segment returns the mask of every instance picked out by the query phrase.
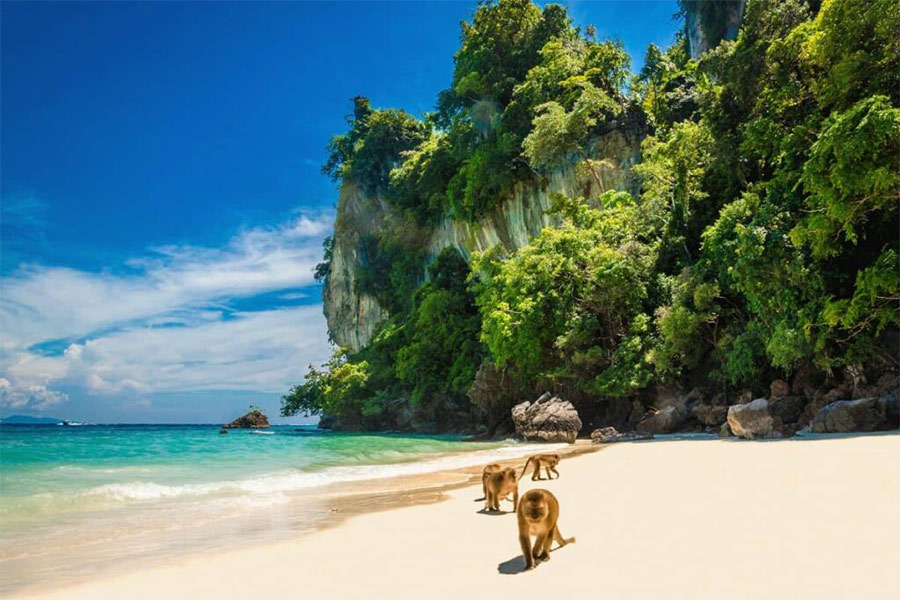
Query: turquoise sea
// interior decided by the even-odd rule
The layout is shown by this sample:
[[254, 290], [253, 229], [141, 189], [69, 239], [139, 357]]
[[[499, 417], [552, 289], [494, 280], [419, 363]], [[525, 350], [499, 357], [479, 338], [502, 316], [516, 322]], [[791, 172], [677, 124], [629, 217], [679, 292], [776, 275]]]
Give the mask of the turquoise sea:
[[223, 548], [290, 535], [316, 527], [328, 512], [326, 499], [336, 486], [365, 488], [367, 482], [400, 475], [415, 475], [480, 464], [527, 454], [532, 448], [511, 441], [475, 443], [445, 436], [343, 434], [322, 431], [310, 426], [275, 426], [263, 433], [237, 429], [223, 436], [216, 425], [0, 425], [0, 592], [48, 580], [85, 577], [131, 558], [161, 557], [176, 551]]

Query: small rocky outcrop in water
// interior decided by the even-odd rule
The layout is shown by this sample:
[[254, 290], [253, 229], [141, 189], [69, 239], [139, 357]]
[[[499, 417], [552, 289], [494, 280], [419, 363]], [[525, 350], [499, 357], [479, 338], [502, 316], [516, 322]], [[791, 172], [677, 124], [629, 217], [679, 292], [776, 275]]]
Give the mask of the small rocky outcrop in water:
[[269, 428], [269, 423], [267, 417], [258, 408], [252, 408], [249, 412], [229, 423], [224, 425], [222, 429], [243, 428]]
[[574, 406], [569, 402], [553, 396], [549, 393], [545, 393], [535, 402], [526, 401], [513, 407], [511, 414], [517, 435], [527, 440], [537, 440], [549, 442], [564, 442], [573, 443], [582, 427], [582, 423]]
[[654, 437], [652, 433], [634, 431], [623, 433], [618, 432], [614, 427], [604, 427], [599, 429], [594, 430], [591, 435], [592, 443], [600, 444], [633, 441], [648, 440]]
[[878, 398], [865, 398], [854, 400], [845, 400], [832, 402], [821, 409], [816, 413], [812, 423], [812, 430], [817, 433], [865, 432], [893, 429], [900, 426], [900, 402], [898, 402], [898, 393]]

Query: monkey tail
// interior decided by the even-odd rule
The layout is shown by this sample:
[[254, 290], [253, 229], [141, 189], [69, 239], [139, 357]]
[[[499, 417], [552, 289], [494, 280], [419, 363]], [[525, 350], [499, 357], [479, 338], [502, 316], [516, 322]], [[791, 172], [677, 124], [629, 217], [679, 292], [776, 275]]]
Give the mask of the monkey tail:
[[563, 538], [558, 528], [554, 528], [554, 537], [557, 542], [561, 547], [568, 544], [577, 542], [575, 536], [568, 538]]
[[518, 479], [521, 479], [525, 474], [527, 470], [529, 465], [534, 457], [532, 456], [527, 459], [527, 460], [524, 467], [522, 472]]

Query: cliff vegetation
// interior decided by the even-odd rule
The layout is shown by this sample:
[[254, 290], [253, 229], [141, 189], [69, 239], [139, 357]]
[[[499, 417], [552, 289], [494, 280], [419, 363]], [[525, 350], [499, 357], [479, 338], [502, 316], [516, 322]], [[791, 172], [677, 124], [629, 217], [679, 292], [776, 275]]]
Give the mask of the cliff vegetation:
[[[890, 0], [753, 0], [738, 3], [682, 2], [683, 13], [701, 21], [709, 50], [693, 60], [686, 31], [667, 49], [649, 46], [641, 72], [632, 74], [621, 42], [597, 40], [593, 28], [577, 29], [561, 6], [538, 7], [525, 0], [481, 3], [462, 30], [451, 86], [438, 95], [435, 112], [418, 119], [400, 110], [372, 108], [367, 98], [356, 97], [347, 133], [334, 137], [323, 170], [343, 183], [338, 222], [316, 276], [326, 280], [341, 271], [344, 298], [377, 303], [377, 319], [355, 347], [340, 347], [329, 362], [310, 371], [284, 398], [282, 412], [323, 414], [328, 422], [351, 429], [504, 430], [511, 405], [547, 388], [572, 400], [589, 425], [631, 426], [653, 407], [662, 389], [693, 389], [729, 404], [742, 393], [766, 390], [773, 379], [803, 379], [795, 388], [832, 389], [851, 377], [875, 379], [898, 368], [900, 269], [898, 247], [900, 184], [900, 5]], [[446, 230], [483, 231], [500, 210], [546, 204], [529, 240], [503, 236], [491, 247], [447, 238]]]

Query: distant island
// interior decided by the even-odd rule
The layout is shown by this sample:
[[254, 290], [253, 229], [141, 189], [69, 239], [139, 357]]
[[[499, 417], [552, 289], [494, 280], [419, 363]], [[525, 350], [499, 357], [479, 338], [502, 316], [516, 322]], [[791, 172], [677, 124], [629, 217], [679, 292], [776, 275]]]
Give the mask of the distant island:
[[35, 417], [27, 415], [16, 415], [0, 418], [0, 424], [56, 424], [61, 422], [64, 420], [53, 417]]

